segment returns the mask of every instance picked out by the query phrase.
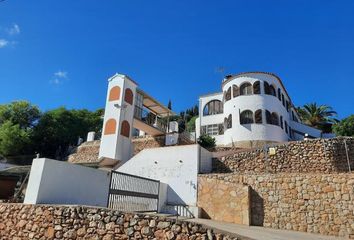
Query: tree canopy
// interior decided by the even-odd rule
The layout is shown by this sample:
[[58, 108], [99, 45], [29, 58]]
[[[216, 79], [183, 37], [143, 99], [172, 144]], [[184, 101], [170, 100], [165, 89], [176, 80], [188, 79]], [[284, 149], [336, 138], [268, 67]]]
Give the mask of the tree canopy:
[[353, 114], [337, 123], [333, 126], [333, 130], [336, 135], [341, 136], [349, 136], [354, 137], [354, 114]]
[[0, 105], [0, 124], [7, 122], [5, 121], [9, 121], [14, 124], [18, 124], [21, 129], [24, 129], [33, 127], [40, 117], [41, 113], [38, 107], [30, 104], [29, 102], [25, 101], [16, 101], [9, 104]]
[[46, 157], [58, 159], [63, 159], [67, 153], [67, 151], [71, 145], [75, 145], [80, 137], [84, 139], [89, 131], [95, 131], [99, 137], [102, 127], [102, 122], [103, 108], [96, 111], [90, 111], [85, 109], [77, 110], [69, 110], [63, 107], [41, 113], [39, 108], [25, 101], [17, 101], [9, 104], [0, 105], [0, 155], [6, 157], [24, 155], [32, 155], [39, 153], [41, 157]]
[[0, 126], [0, 156], [6, 156], [23, 155], [27, 154], [32, 151], [31, 150], [31, 137], [32, 131], [27, 131], [21, 128], [19, 124], [15, 124], [10, 121], [5, 121], [7, 122], [3, 122]]
[[45, 112], [34, 129], [34, 142], [36, 142], [35, 150], [45, 156], [58, 159], [64, 158], [68, 147], [76, 145], [79, 137], [84, 139], [89, 131], [94, 131], [97, 133], [101, 133], [102, 123], [101, 115], [103, 114], [103, 110], [100, 110], [92, 112], [85, 109], [81, 110], [68, 110], [62, 107], [60, 108]]
[[7, 156], [22, 155], [33, 154], [32, 148], [33, 144], [31, 140], [33, 133], [33, 127], [38, 121], [41, 115], [40, 111], [38, 107], [33, 105], [26, 101], [16, 101], [8, 104], [0, 105], [0, 156]]

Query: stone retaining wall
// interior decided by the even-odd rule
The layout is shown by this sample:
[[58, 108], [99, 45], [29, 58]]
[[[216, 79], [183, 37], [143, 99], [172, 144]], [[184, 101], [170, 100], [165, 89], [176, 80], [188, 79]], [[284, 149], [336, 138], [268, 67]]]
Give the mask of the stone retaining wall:
[[[250, 199], [251, 211], [251, 224], [279, 229], [283, 229], [330, 235], [342, 236], [354, 238], [354, 174], [345, 173], [337, 174], [300, 174], [296, 173], [272, 174], [239, 174], [229, 173], [227, 174], [213, 174], [201, 175], [198, 179], [204, 181], [203, 178], [217, 179], [231, 182], [237, 184], [245, 184], [251, 187], [251, 195]], [[235, 205], [240, 204], [240, 202], [234, 202]], [[218, 204], [225, 204], [223, 201]], [[222, 194], [218, 197], [222, 198]]]
[[202, 208], [201, 217], [215, 220], [247, 225], [250, 225], [250, 190], [249, 186], [242, 184], [238, 184], [220, 179], [216, 179], [205, 177], [200, 176], [198, 180], [198, 207]]
[[137, 138], [132, 140], [134, 147], [134, 155], [135, 155], [144, 149], [150, 148], [154, 148], [161, 147], [165, 146], [165, 136], [150, 137], [149, 135], [149, 137]]
[[[115, 239], [178, 239], [182, 240], [191, 239], [235, 239], [237, 238], [215, 233], [211, 230], [204, 227], [198, 224], [184, 222], [167, 219], [151, 215], [145, 215], [130, 213], [124, 213], [107, 209], [73, 206], [61, 206], [10, 204], [0, 204], [0, 240], [7, 240], [34, 239], [100, 239], [104, 240]], [[239, 237], [236, 239], [243, 239]]]
[[252, 151], [245, 151], [214, 159], [213, 164], [214, 172], [232, 172], [265, 173], [297, 172], [302, 173], [333, 173], [348, 172], [349, 168], [344, 141], [346, 141], [351, 169], [354, 170], [354, 138], [334, 138], [332, 139], [319, 139], [294, 142], [290, 142], [286, 144], [278, 145], [274, 145], [275, 155], [270, 155], [269, 148], [263, 149], [256, 149]]
[[75, 163], [96, 163], [98, 162], [98, 158], [100, 145], [100, 140], [96, 140], [94, 141], [86, 142], [77, 147], [72, 154], [70, 154], [68, 158], [68, 162]]

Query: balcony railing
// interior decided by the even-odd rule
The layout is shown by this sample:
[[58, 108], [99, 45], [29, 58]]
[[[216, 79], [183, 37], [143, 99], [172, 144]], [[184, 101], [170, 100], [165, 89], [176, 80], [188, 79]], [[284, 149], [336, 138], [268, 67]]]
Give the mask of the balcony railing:
[[134, 113], [134, 117], [139, 120], [147, 124], [160, 130], [164, 132], [166, 132], [167, 128], [167, 124], [165, 120], [160, 118], [160, 117], [144, 108], [138, 107], [140, 106], [135, 106]]

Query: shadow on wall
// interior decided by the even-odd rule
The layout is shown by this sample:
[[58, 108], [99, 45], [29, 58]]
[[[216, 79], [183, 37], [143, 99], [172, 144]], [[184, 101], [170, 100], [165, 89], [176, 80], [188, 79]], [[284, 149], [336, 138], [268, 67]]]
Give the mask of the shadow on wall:
[[264, 200], [255, 190], [251, 188], [250, 191], [250, 204], [251, 210], [250, 214], [251, 218], [251, 225], [256, 226], [263, 226], [264, 222]]
[[241, 126], [243, 127], [249, 131], [253, 130], [251, 128], [251, 126], [253, 125], [249, 124], [242, 124]]
[[326, 154], [331, 160], [337, 172], [347, 172], [351, 170], [352, 172], [354, 169], [354, 138], [342, 138], [335, 142], [331, 144], [330, 144], [326, 142], [323, 143], [326, 150]]
[[202, 208], [199, 210], [201, 211], [200, 214], [200, 218], [207, 219], [211, 219], [211, 216]]
[[212, 172], [219, 173], [229, 173], [233, 172], [225, 163], [221, 161], [217, 158], [213, 158], [212, 161]]
[[172, 205], [186, 205], [186, 204], [174, 190], [168, 185], [167, 190], [167, 204]]

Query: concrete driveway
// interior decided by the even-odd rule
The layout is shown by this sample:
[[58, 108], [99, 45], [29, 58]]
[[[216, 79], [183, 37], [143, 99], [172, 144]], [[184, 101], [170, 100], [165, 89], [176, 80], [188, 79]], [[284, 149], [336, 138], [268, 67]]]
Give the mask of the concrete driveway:
[[307, 233], [294, 231], [282, 230], [253, 226], [249, 226], [229, 223], [222, 222], [206, 219], [190, 219], [186, 221], [198, 223], [218, 230], [221, 232], [225, 232], [234, 234], [246, 237], [251, 239], [258, 240], [339, 240], [345, 238], [334, 237], [316, 234]]

